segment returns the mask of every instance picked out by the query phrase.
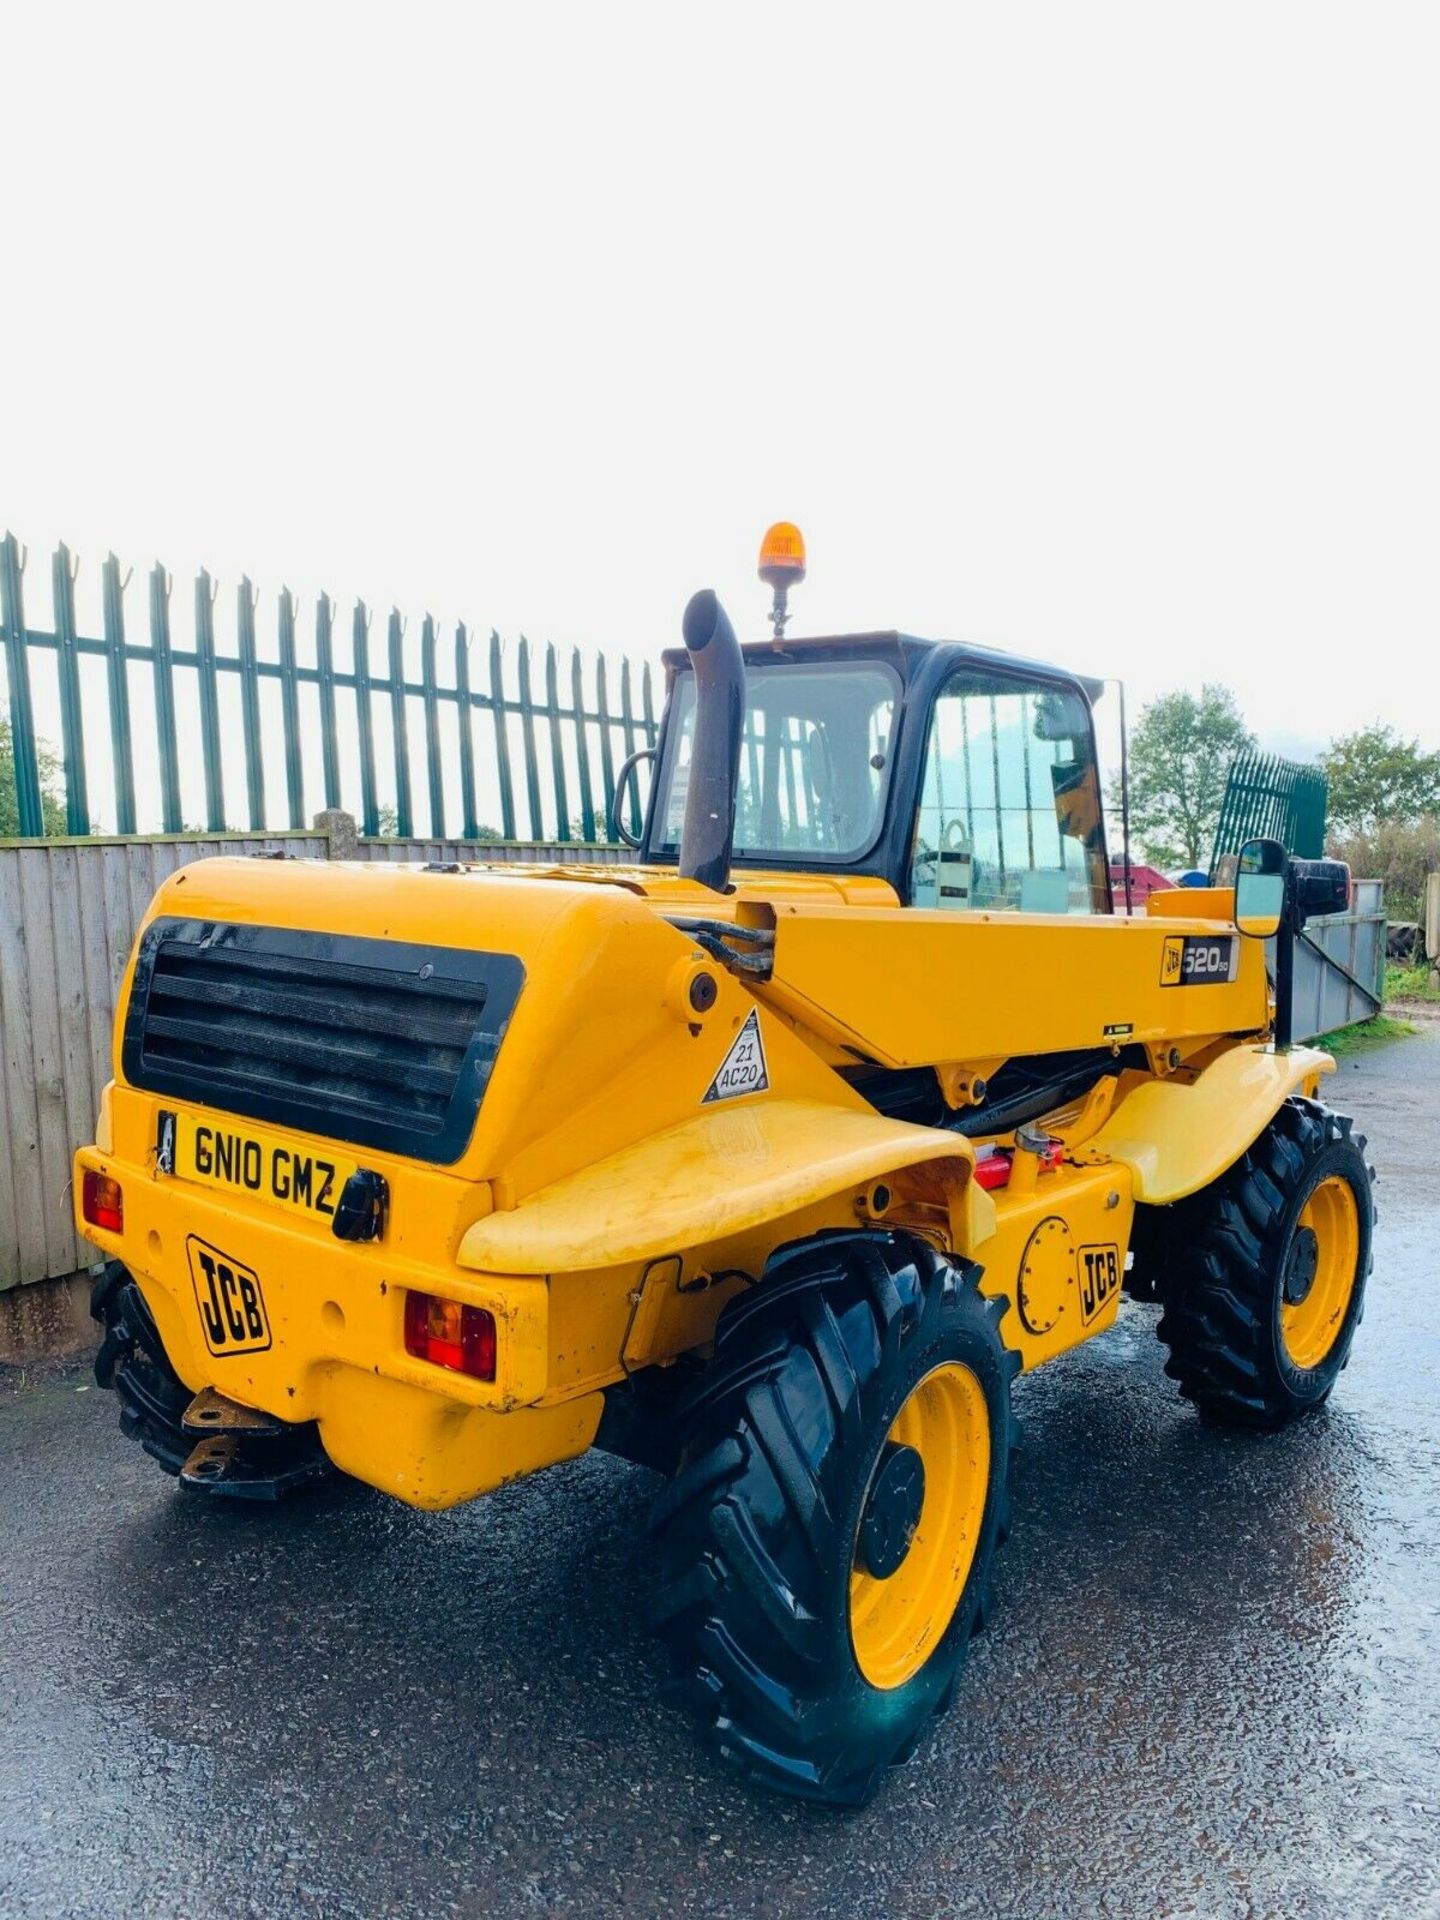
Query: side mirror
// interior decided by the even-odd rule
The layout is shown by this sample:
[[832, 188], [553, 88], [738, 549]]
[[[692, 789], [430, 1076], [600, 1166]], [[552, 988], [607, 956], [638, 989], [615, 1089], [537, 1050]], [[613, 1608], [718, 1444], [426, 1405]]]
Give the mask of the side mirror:
[[1246, 843], [1239, 853], [1235, 886], [1234, 918], [1241, 935], [1267, 940], [1279, 932], [1284, 912], [1286, 891], [1287, 855], [1282, 842], [1269, 839], [1256, 839]]

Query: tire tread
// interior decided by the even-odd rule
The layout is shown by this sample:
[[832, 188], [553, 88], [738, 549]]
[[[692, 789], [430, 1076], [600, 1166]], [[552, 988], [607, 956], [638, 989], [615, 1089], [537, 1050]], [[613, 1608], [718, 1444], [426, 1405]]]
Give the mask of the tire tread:
[[[834, 1648], [822, 1613], [848, 1481], [844, 1478], [880, 1404], [877, 1395], [915, 1340], [928, 1340], [961, 1325], [986, 1346], [1001, 1402], [998, 1432], [1013, 1437], [1007, 1390], [1020, 1358], [1003, 1347], [997, 1330], [1008, 1303], [979, 1295], [979, 1267], [953, 1265], [923, 1243], [895, 1233], [821, 1236], [775, 1258], [762, 1285], [730, 1305], [717, 1328], [713, 1363], [680, 1413], [686, 1428], [678, 1472], [654, 1505], [650, 1527], [659, 1545], [660, 1575], [649, 1610], [650, 1623], [666, 1643], [673, 1680], [723, 1757], [772, 1790], [838, 1805], [863, 1804], [889, 1768], [904, 1759], [953, 1692], [953, 1669], [926, 1680], [915, 1698], [924, 1707], [909, 1719], [884, 1710], [857, 1715], [828, 1685]], [[987, 1613], [989, 1557], [1008, 1527], [1008, 1449], [963, 1607], [970, 1613], [954, 1664]], [[814, 1438], [817, 1420], [830, 1436], [824, 1445]], [[768, 1515], [764, 1538], [754, 1515]]]
[[1273, 1331], [1274, 1291], [1288, 1238], [1293, 1204], [1317, 1159], [1329, 1148], [1350, 1146], [1357, 1153], [1366, 1190], [1371, 1176], [1347, 1118], [1307, 1098], [1288, 1099], [1250, 1150], [1211, 1187], [1168, 1210], [1145, 1209], [1161, 1222], [1148, 1221], [1150, 1257], [1162, 1232], [1164, 1253], [1153, 1284], [1163, 1310], [1157, 1331], [1170, 1352], [1164, 1369], [1206, 1419], [1248, 1427], [1278, 1428], [1324, 1398], [1345, 1361], [1363, 1303], [1363, 1287], [1371, 1262], [1368, 1222], [1362, 1236], [1362, 1270], [1355, 1283], [1361, 1298], [1331, 1354], [1311, 1373], [1308, 1391], [1300, 1393], [1277, 1358]]

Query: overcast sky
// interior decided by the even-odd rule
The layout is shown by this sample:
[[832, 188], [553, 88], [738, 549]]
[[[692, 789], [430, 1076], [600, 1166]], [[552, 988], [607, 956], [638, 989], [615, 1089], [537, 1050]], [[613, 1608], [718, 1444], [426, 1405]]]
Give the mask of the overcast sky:
[[1440, 12], [1432, 5], [934, 7], [422, 5], [66, 6], [11, 7], [0, 47], [0, 158], [9, 274], [0, 313], [0, 515], [31, 548], [32, 618], [48, 604], [48, 546], [62, 534], [82, 557], [82, 612], [109, 547], [138, 569], [161, 556], [182, 582], [203, 561], [231, 593], [236, 576], [377, 602], [537, 637], [658, 654], [696, 585], [714, 584], [747, 634], [764, 631], [754, 549], [769, 519], [798, 519], [812, 554], [794, 631], [888, 626], [997, 644], [1128, 680], [1133, 701], [1209, 677], [1230, 683], [1267, 742], [1295, 747], [1380, 716], [1440, 747]]

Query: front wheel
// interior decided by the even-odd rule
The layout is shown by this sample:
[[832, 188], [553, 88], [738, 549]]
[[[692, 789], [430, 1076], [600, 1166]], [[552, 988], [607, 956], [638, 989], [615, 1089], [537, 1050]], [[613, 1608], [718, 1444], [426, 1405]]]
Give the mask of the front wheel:
[[1372, 1265], [1373, 1199], [1363, 1137], [1354, 1135], [1350, 1120], [1311, 1100], [1291, 1098], [1241, 1161], [1210, 1188], [1177, 1206], [1172, 1256], [1158, 1284], [1164, 1310], [1158, 1332], [1171, 1351], [1166, 1370], [1206, 1417], [1253, 1427], [1279, 1427], [1324, 1402], [1345, 1364], [1363, 1311], [1365, 1283]]
[[801, 1797], [850, 1806], [868, 1800], [888, 1766], [906, 1757], [931, 1717], [946, 1707], [969, 1640], [985, 1619], [992, 1554], [1005, 1529], [1012, 1427], [1008, 1387], [1019, 1362], [997, 1334], [1005, 1305], [978, 1294], [979, 1268], [950, 1262], [904, 1235], [840, 1234], [801, 1244], [773, 1262], [762, 1285], [721, 1315], [713, 1362], [687, 1408], [679, 1471], [655, 1508], [662, 1571], [651, 1618], [668, 1643], [672, 1667], [722, 1754], [767, 1786]]

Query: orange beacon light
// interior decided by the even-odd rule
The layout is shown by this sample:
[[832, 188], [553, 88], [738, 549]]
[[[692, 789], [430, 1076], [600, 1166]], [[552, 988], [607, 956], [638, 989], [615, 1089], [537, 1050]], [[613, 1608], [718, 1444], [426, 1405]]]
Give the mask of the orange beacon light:
[[766, 531], [761, 544], [758, 569], [760, 579], [775, 590], [771, 613], [774, 639], [781, 640], [789, 617], [788, 590], [805, 579], [806, 555], [803, 537], [797, 526], [787, 522], [777, 522]]

